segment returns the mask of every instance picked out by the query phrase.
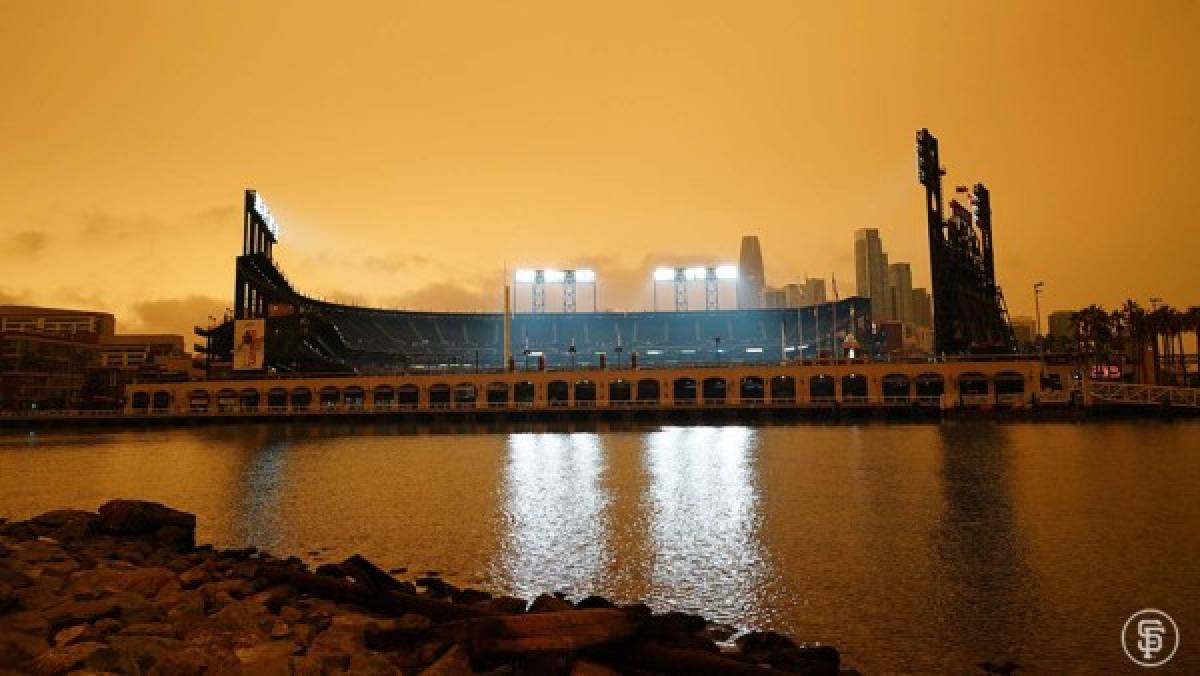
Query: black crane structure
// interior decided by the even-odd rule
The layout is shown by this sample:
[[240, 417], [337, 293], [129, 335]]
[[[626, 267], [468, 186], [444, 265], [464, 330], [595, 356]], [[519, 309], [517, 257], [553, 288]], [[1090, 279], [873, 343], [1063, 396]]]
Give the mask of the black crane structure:
[[1015, 352], [1016, 344], [1002, 292], [996, 282], [990, 193], [982, 183], [977, 183], [970, 189], [970, 209], [956, 200], [949, 202], [950, 214], [947, 219], [943, 209], [942, 178], [945, 172], [940, 163], [937, 139], [925, 128], [916, 133], [918, 180], [925, 188], [933, 298], [935, 352], [942, 354], [998, 354]]

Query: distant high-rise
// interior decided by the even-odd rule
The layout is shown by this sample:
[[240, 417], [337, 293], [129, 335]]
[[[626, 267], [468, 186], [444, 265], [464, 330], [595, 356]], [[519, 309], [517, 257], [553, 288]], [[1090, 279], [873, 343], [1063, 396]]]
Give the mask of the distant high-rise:
[[911, 302], [913, 317], [912, 321], [919, 326], [933, 328], [932, 305], [931, 295], [924, 287], [912, 289]]
[[806, 278], [803, 285], [803, 305], [813, 305], [827, 302], [825, 280], [821, 278]]
[[863, 228], [855, 231], [856, 294], [868, 298], [871, 302], [872, 317], [877, 321], [893, 318], [890, 308], [888, 289], [888, 262], [877, 228]]
[[738, 308], [763, 308], [763, 295], [765, 287], [765, 275], [760, 245], [757, 236], [744, 236], [741, 242], [738, 273], [737, 304]]
[[913, 296], [911, 264], [907, 263], [893, 263], [888, 266], [888, 278], [889, 312], [892, 318], [906, 322], [915, 323], [912, 304]]

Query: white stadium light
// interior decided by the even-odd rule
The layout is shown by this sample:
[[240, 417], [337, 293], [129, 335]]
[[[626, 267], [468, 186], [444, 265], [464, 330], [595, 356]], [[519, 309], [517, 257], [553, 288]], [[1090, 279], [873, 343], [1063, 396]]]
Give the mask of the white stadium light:
[[700, 266], [693, 267], [687, 268], [685, 272], [685, 278], [690, 281], [705, 280], [705, 268]]
[[544, 271], [544, 278], [546, 283], [555, 284], [564, 282], [565, 274], [562, 270], [552, 269], [548, 269]]
[[732, 279], [736, 279], [738, 270], [736, 265], [721, 265], [716, 268], [716, 274], [717, 278], [727, 280]]
[[654, 281], [673, 281], [675, 272], [672, 268], [664, 267], [655, 268], [654, 275]]
[[515, 283], [529, 284], [534, 283], [536, 275], [535, 271], [531, 269], [517, 269], [514, 274]]
[[258, 192], [254, 192], [254, 208], [257, 213], [273, 237], [278, 241], [279, 233], [279, 228], [278, 224], [271, 213], [265, 201]]
[[575, 272], [575, 278], [578, 283], [594, 283], [596, 278], [595, 271], [588, 269], [580, 269]]

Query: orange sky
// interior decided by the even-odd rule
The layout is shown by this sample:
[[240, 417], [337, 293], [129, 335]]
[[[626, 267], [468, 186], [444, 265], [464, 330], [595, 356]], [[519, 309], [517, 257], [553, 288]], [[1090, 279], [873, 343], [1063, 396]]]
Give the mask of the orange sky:
[[741, 234], [760, 235], [770, 284], [836, 272], [843, 294], [853, 290], [852, 231], [878, 226], [893, 260], [912, 260], [918, 286], [929, 280], [922, 193], [915, 176], [913, 130], [926, 125], [941, 139], [948, 186], [982, 180], [993, 190], [998, 274], [1014, 314], [1032, 314], [1031, 282], [1045, 280], [1044, 310], [1159, 296], [1176, 305], [1196, 304], [1200, 156], [1200, 2], [775, 3], [453, 3], [330, 3], [6, 2], [0, 9], [0, 300], [111, 309], [124, 330], [184, 330], [231, 303], [233, 258], [240, 246], [240, 199], [244, 187], [261, 189], [284, 228], [277, 258], [301, 291], [365, 303], [445, 309], [497, 308], [502, 264], [591, 265], [599, 271], [601, 307], [642, 309], [653, 264], [735, 260]]

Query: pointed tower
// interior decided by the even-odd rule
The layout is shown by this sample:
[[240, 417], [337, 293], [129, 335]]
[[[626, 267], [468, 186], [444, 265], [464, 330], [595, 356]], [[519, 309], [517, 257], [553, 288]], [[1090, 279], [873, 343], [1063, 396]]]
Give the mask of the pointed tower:
[[765, 276], [761, 249], [757, 236], [744, 236], [741, 242], [738, 273], [737, 300], [738, 309], [759, 308], [763, 306], [763, 294], [765, 286]]

